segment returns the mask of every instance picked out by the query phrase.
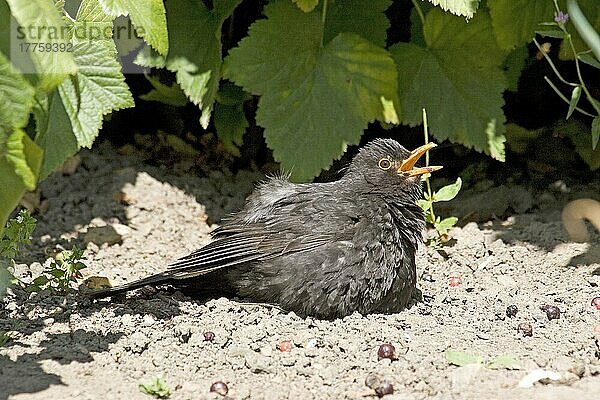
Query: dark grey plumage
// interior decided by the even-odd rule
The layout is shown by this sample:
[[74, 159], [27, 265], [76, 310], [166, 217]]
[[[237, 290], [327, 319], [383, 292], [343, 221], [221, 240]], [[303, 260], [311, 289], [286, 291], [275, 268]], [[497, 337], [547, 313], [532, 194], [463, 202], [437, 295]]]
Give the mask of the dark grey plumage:
[[203, 282], [231, 288], [241, 296], [260, 302], [275, 303], [298, 314], [329, 318], [344, 316], [356, 311], [363, 313], [400, 311], [409, 301], [416, 283], [415, 254], [422, 237], [424, 225], [422, 211], [415, 201], [423, 196], [420, 178], [423, 169], [411, 174], [414, 163], [425, 151], [415, 155], [392, 139], [377, 139], [359, 150], [342, 179], [329, 183], [293, 184], [284, 177], [274, 177], [259, 185], [247, 200], [245, 207], [212, 233], [213, 242], [174, 262], [165, 272], [118, 287], [96, 293], [94, 297], [102, 297], [148, 285], [167, 284], [187, 286]]

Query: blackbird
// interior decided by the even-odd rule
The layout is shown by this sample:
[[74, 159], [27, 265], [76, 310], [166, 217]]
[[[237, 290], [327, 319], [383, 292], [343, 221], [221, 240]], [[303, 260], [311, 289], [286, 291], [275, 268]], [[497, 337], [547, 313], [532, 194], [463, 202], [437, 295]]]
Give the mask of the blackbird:
[[396, 312], [404, 308], [410, 300], [416, 284], [415, 254], [422, 237], [424, 226], [423, 212], [416, 202], [422, 195], [421, 175], [440, 169], [440, 166], [415, 167], [417, 160], [436, 144], [429, 143], [411, 152], [392, 139], [376, 139], [358, 151], [341, 180], [327, 183], [293, 184], [284, 176], [272, 177], [260, 184], [248, 198], [243, 209], [229, 218], [212, 233], [212, 242], [171, 264], [166, 271], [131, 283], [97, 292], [93, 297], [104, 297], [149, 285], [169, 284], [178, 287], [205, 285], [230, 288], [238, 295], [258, 302], [275, 303], [298, 314], [330, 319], [347, 315], [357, 311], [363, 314], [375, 312]]

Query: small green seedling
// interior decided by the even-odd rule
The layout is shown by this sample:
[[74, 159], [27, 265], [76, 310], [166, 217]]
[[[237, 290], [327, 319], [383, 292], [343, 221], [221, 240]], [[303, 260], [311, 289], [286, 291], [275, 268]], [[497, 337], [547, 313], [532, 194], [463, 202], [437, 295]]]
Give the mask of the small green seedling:
[[26, 245], [31, 243], [30, 237], [36, 225], [37, 220], [29, 215], [26, 210], [22, 210], [16, 217], [8, 221], [6, 227], [0, 234], [0, 300], [4, 295], [8, 287], [17, 281], [9, 269], [14, 267], [14, 259], [20, 252], [21, 246]]
[[41, 275], [34, 279], [32, 283], [26, 286], [26, 290], [32, 292], [37, 292], [47, 288], [53, 293], [62, 294], [68, 293], [71, 289], [71, 284], [82, 278], [81, 270], [87, 267], [81, 260], [85, 260], [83, 252], [75, 246], [70, 250], [63, 251], [57, 255], [56, 259], [52, 261], [48, 269]]
[[515, 370], [520, 369], [518, 362], [514, 357], [507, 355], [501, 355], [487, 360], [481, 356], [464, 352], [448, 350], [445, 354], [447, 360], [450, 364], [458, 366], [463, 366], [471, 364], [480, 364], [489, 369], [500, 369]]
[[6, 345], [11, 339], [10, 335], [7, 332], [0, 330], [0, 348]]
[[[457, 222], [458, 218], [453, 216], [443, 219], [435, 214], [434, 209], [434, 203], [442, 201], [450, 201], [457, 195], [461, 188], [462, 184], [462, 180], [459, 176], [455, 183], [443, 187], [436, 192], [432, 192], [430, 181], [430, 174], [425, 174], [423, 178], [426, 184], [426, 191], [424, 194], [424, 198], [417, 201], [418, 205], [423, 209], [425, 216], [427, 222], [435, 228], [437, 235], [436, 237], [428, 239], [427, 244], [437, 248], [442, 244], [443, 240], [447, 233]], [[428, 127], [427, 122], [427, 117], [425, 109], [423, 109], [423, 116], [425, 143], [429, 143]], [[429, 166], [429, 156], [426, 152], [425, 158], [426, 162], [426, 166]]]
[[160, 399], [165, 399], [170, 397], [171, 393], [170, 389], [164, 379], [160, 377], [156, 377], [153, 381], [148, 384], [140, 384], [139, 387], [142, 392]]

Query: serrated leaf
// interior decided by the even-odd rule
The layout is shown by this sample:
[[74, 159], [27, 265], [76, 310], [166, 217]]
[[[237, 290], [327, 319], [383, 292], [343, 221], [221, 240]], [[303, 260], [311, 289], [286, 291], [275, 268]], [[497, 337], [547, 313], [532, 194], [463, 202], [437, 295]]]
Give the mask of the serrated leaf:
[[188, 102], [186, 95], [178, 84], [173, 83], [169, 86], [162, 83], [158, 78], [146, 75], [146, 79], [150, 82], [154, 89], [147, 93], [139, 96], [140, 99], [147, 101], [154, 101], [159, 102], [177, 107], [185, 106]]
[[598, 116], [593, 119], [592, 124], [592, 133], [591, 131], [592, 137], [592, 150], [598, 150], [597, 148], [598, 142], [600, 138], [600, 117]]
[[489, 26], [489, 17], [482, 10], [467, 24], [464, 19], [446, 14], [437, 9], [432, 9], [426, 16], [424, 30], [426, 48], [410, 43], [401, 43], [392, 47], [391, 52], [397, 64], [399, 81], [398, 88], [402, 103], [403, 117], [402, 121], [413, 126], [422, 123], [422, 108], [428, 109], [430, 132], [441, 141], [447, 139], [489, 154], [503, 161], [504, 135], [503, 91], [506, 87], [506, 81], [501, 67], [504, 60], [504, 53], [498, 49]]
[[132, 96], [121, 72], [120, 64], [114, 59], [112, 51], [101, 43], [91, 41], [74, 44], [75, 59], [79, 67], [79, 72], [70, 79], [65, 80], [59, 87], [59, 92], [66, 111], [69, 116], [77, 142], [80, 147], [90, 147], [98, 133], [103, 121], [103, 116], [115, 110], [134, 106]]
[[600, 62], [594, 57], [589, 54], [579, 54], [578, 56], [579, 60], [595, 68], [600, 69]]
[[435, 228], [440, 235], [444, 234], [458, 222], [458, 218], [456, 217], [449, 217], [442, 220], [435, 224]]
[[35, 187], [41, 163], [42, 155], [42, 150], [20, 129], [16, 129], [9, 134], [6, 130], [0, 127], [0, 226], [3, 228], [9, 215], [18, 203], [26, 189], [31, 190]]
[[268, 19], [255, 22], [250, 28], [249, 36], [241, 41], [239, 47], [231, 50], [224, 64], [224, 75], [254, 94], [261, 95], [256, 121], [265, 128], [265, 137], [276, 158], [286, 171], [291, 171], [295, 180], [306, 180], [313, 177], [322, 169], [330, 165], [332, 159], [340, 156], [348, 144], [356, 144], [368, 122], [376, 120], [391, 122], [398, 117], [394, 109], [392, 114], [387, 101], [392, 100], [397, 107], [397, 91], [395, 85], [397, 74], [393, 61], [388, 52], [355, 34], [341, 33], [328, 43], [323, 42], [324, 27], [319, 13], [303, 13], [287, 1], [274, 1], [264, 9]]
[[518, 90], [519, 79], [524, 68], [527, 64], [527, 61], [529, 57], [527, 46], [519, 46], [509, 52], [504, 61], [503, 67], [507, 83], [507, 90], [515, 92]]
[[140, 65], [156, 67], [163, 65], [168, 69], [176, 73], [177, 82], [192, 102], [202, 110], [200, 121], [205, 130], [208, 126], [219, 84], [222, 60], [221, 55], [221, 28], [223, 23], [232, 13], [241, 0], [223, 0], [215, 2], [213, 10], [209, 10], [201, 0], [170, 0], [167, 4], [168, 23], [170, 50], [166, 59], [148, 54], [140, 54], [136, 60]]
[[325, 23], [324, 40], [325, 43], [330, 41], [336, 36], [341, 33], [355, 33], [372, 42], [382, 47], [386, 45], [387, 31], [390, 25], [389, 21], [384, 13], [388, 9], [392, 2], [391, 0], [373, 0], [369, 1], [359, 0], [343, 0], [343, 1], [328, 2], [326, 25]]
[[296, 6], [304, 12], [311, 12], [318, 4], [319, 0], [292, 0], [296, 5]]
[[555, 38], [564, 39], [565, 35], [562, 31], [556, 30], [539, 30], [535, 32], [535, 33], [543, 37], [550, 37]]
[[445, 11], [450, 11], [452, 14], [464, 16], [467, 18], [472, 18], [474, 14], [477, 10], [479, 5], [479, 0], [428, 0], [434, 5], [439, 6]]
[[25, 127], [28, 122], [30, 112], [34, 102], [34, 89], [23, 76], [15, 69], [7, 58], [0, 52], [0, 105], [0, 126], [4, 126], [8, 130], [14, 127]]
[[447, 361], [451, 364], [458, 366], [464, 366], [470, 364], [482, 364], [484, 360], [481, 356], [464, 352], [447, 350], [445, 354]]
[[492, 23], [497, 41], [502, 49], [510, 49], [522, 44], [529, 43], [534, 37], [540, 23], [553, 20], [555, 11], [553, 2], [546, 0], [513, 0], [509, 1], [501, 0], [489, 0], [488, 3], [492, 19]]
[[567, 114], [566, 119], [569, 119], [576, 107], [580, 98], [581, 92], [581, 86], [578, 85], [573, 89], [570, 100]]
[[101, 5], [104, 12], [112, 17], [125, 16], [129, 16], [136, 29], [137, 34], [143, 38], [154, 49], [161, 55], [166, 55], [169, 50], [169, 39], [164, 5], [162, 0], [147, 0], [143, 1], [135, 0], [98, 0]]
[[40, 80], [40, 85], [47, 90], [53, 88], [65, 79], [67, 75], [76, 73], [77, 67], [70, 52], [64, 51], [36, 51], [20, 54], [19, 45], [23, 43], [40, 43], [44, 45], [65, 45], [69, 39], [61, 33], [66, 31], [66, 26], [53, 2], [46, 0], [7, 0], [14, 18], [24, 30], [13, 32], [14, 37], [12, 58], [18, 58], [24, 62], [30, 58], [35, 67], [35, 71], [24, 71], [29, 73], [38, 72]]
[[61, 166], [67, 159], [75, 154], [79, 150], [79, 145], [73, 131], [69, 117], [62, 102], [57, 88], [48, 95], [47, 102], [41, 107], [39, 106], [34, 109], [34, 115], [36, 122], [36, 134], [35, 141], [44, 151], [43, 163], [40, 172], [40, 180], [44, 179], [52, 172]]
[[245, 115], [242, 104], [231, 106], [218, 103], [215, 105], [214, 116], [214, 122], [217, 135], [223, 145], [228, 152], [236, 156], [240, 156], [239, 146], [243, 145], [243, 137], [249, 124]]
[[462, 186], [462, 181], [459, 176], [454, 184], [447, 185], [443, 187], [433, 194], [433, 202], [445, 201], [449, 201], [453, 199], [459, 192]]

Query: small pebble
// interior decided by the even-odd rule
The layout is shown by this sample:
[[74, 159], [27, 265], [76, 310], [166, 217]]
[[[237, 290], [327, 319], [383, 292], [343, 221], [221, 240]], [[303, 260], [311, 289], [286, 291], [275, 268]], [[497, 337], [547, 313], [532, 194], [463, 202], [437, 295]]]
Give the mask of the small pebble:
[[545, 305], [540, 309], [545, 312], [548, 319], [548, 320], [559, 319], [561, 314], [561, 313], [560, 309], [556, 306], [552, 305]]
[[290, 341], [283, 341], [277, 345], [277, 348], [282, 352], [289, 352], [291, 351], [293, 347], [293, 343]]
[[221, 381], [217, 381], [212, 384], [210, 388], [210, 392], [214, 392], [219, 394], [223, 396], [227, 395], [228, 391], [228, 385]]
[[515, 305], [509, 305], [506, 310], [506, 315], [509, 317], [515, 317], [518, 312], [518, 307]]
[[209, 331], [203, 333], [204, 339], [204, 341], [212, 342], [215, 338], [215, 334], [213, 332]]
[[593, 306], [598, 310], [600, 310], [600, 297], [596, 297], [592, 299], [591, 304]]
[[453, 277], [450, 277], [449, 281], [449, 285], [452, 287], [454, 287], [458, 286], [462, 284], [462, 280], [461, 277], [457, 276]]
[[387, 343], [383, 343], [379, 348], [377, 353], [378, 357], [378, 360], [385, 359], [395, 360], [397, 359], [395, 347], [391, 344]]
[[393, 385], [389, 382], [385, 380], [381, 382], [379, 386], [378, 386], [374, 389], [376, 393], [379, 397], [382, 397], [389, 394], [393, 394], [394, 390]]
[[533, 335], [533, 330], [531, 324], [527, 323], [520, 323], [518, 326], [517, 330], [523, 334], [523, 336], [530, 337]]

